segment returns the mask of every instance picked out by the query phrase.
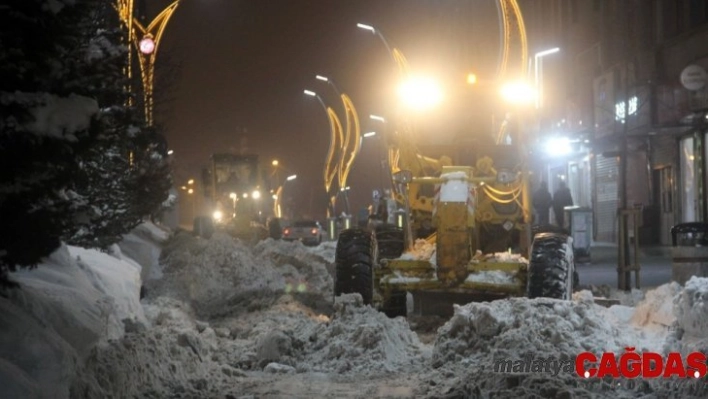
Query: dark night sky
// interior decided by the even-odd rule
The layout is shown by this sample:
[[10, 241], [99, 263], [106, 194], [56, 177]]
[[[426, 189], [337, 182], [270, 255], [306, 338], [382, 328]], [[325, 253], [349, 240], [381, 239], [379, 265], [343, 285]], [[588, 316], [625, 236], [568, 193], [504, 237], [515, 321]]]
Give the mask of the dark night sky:
[[[288, 188], [295, 198], [300, 212], [323, 218], [326, 201], [323, 184], [322, 168], [329, 142], [328, 120], [317, 100], [302, 93], [305, 87], [316, 91], [344, 117], [334, 90], [326, 84], [315, 79], [316, 73], [332, 77], [340, 90], [351, 97], [360, 116], [362, 132], [376, 130], [377, 125], [368, 119], [368, 114], [393, 115], [395, 65], [379, 39], [369, 32], [356, 28], [356, 22], [371, 24], [381, 30], [391, 45], [402, 50], [414, 71], [421, 70], [448, 79], [443, 83], [462, 85], [467, 72], [474, 69], [484, 74], [497, 61], [497, 26], [495, 0], [182, 0], [165, 31], [157, 59], [156, 87], [158, 106], [155, 118], [166, 130], [166, 137], [175, 154], [175, 180], [178, 185], [197, 174], [212, 153], [247, 146], [249, 151], [267, 159], [277, 158], [299, 178]], [[362, 150], [352, 170], [348, 184], [352, 189], [352, 212], [369, 202], [372, 189], [380, 182], [375, 139], [365, 139]], [[147, 0], [147, 14], [152, 18], [172, 1]], [[161, 69], [176, 66], [178, 73], [161, 81]], [[425, 120], [441, 120], [444, 116], [431, 114]]]

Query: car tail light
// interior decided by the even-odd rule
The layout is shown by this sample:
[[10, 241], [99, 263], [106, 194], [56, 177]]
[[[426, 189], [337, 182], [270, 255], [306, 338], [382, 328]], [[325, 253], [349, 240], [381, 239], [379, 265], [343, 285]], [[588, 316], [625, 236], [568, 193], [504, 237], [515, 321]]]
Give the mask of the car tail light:
[[311, 231], [312, 236], [313, 235], [317, 235], [318, 230], [315, 228], [314, 227]]
[[285, 235], [289, 235], [290, 234], [290, 230], [289, 228], [285, 228], [283, 231], [284, 236]]

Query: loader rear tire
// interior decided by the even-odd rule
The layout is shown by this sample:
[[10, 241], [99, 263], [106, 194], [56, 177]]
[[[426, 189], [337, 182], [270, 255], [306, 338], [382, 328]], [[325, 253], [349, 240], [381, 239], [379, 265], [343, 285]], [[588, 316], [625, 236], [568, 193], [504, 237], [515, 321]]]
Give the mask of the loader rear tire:
[[527, 288], [527, 297], [532, 298], [542, 297], [568, 300], [572, 298], [573, 287], [576, 281], [574, 266], [572, 245], [568, 241], [568, 236], [556, 233], [539, 233], [534, 238], [529, 262]]
[[356, 228], [342, 231], [339, 236], [335, 256], [335, 287], [334, 292], [335, 296], [350, 293], [359, 293], [362, 297], [364, 305], [371, 305], [373, 296], [373, 267], [376, 260], [376, 246], [373, 234], [364, 230]]

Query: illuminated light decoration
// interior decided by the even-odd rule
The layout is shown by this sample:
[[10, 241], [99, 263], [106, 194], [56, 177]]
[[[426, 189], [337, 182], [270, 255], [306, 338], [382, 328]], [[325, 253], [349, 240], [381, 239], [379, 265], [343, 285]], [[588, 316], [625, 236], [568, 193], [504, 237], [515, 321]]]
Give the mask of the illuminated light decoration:
[[442, 101], [443, 95], [439, 85], [433, 80], [429, 78], [419, 77], [412, 77], [403, 82], [399, 88], [399, 95], [401, 99], [405, 104], [413, 109], [418, 110], [428, 109], [437, 105]]
[[[154, 70], [156, 57], [163, 33], [168, 22], [179, 4], [179, 0], [176, 0], [166, 8], [145, 27], [137, 18], [132, 18], [132, 22], [129, 27], [131, 39], [136, 49], [139, 62], [143, 86], [144, 108], [145, 117], [146, 121], [149, 126], [153, 126], [153, 118], [154, 100], [153, 96], [154, 88]], [[142, 38], [138, 39], [138, 34], [142, 35]]]
[[153, 35], [147, 34], [144, 38], [140, 40], [139, 45], [139, 49], [142, 54], [148, 55], [152, 54], [156, 47], [155, 42], [152, 36]]

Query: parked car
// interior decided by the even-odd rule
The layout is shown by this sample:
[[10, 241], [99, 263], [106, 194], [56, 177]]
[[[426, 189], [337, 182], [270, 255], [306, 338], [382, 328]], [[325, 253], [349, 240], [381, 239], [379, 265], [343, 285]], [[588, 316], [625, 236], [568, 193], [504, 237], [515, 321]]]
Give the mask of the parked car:
[[327, 238], [327, 232], [320, 224], [320, 223], [314, 220], [301, 220], [293, 222], [291, 226], [283, 228], [282, 240], [294, 241], [298, 240], [307, 245], [317, 245]]

